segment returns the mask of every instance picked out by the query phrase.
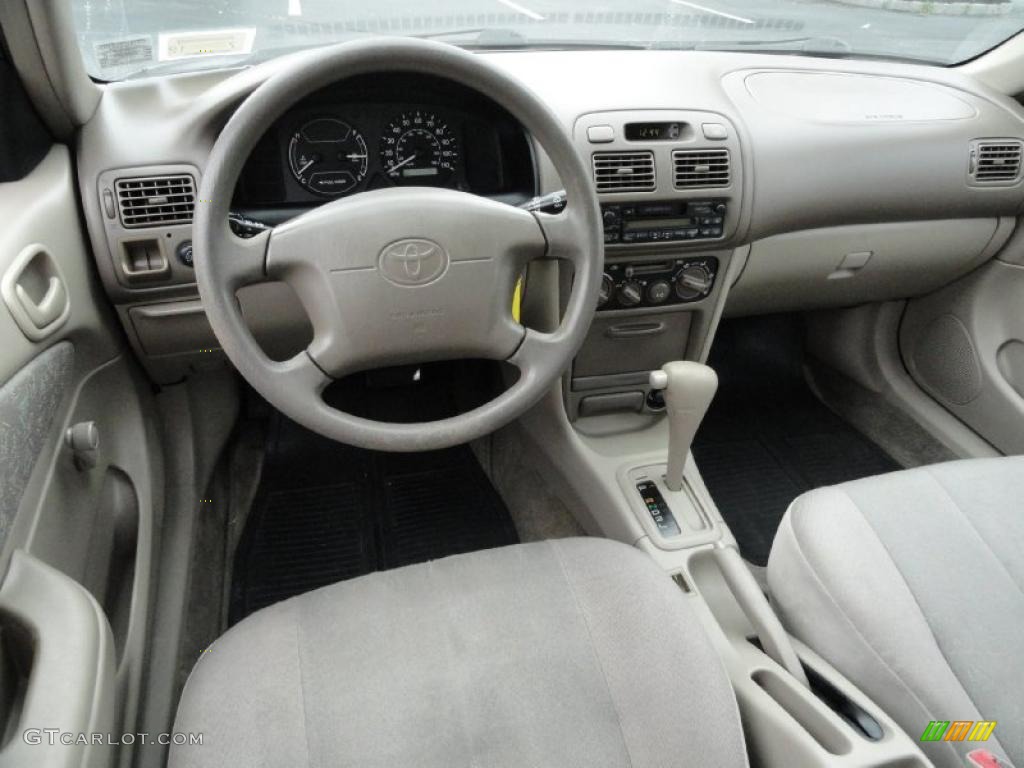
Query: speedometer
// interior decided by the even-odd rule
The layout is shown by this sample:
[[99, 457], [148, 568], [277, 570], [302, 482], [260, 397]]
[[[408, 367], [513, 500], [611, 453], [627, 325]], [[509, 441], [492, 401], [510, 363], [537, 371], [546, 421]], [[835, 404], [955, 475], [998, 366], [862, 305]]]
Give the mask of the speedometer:
[[367, 149], [363, 136], [347, 123], [337, 118], [322, 117], [310, 120], [293, 133], [289, 142], [288, 155], [290, 169], [297, 182], [309, 191], [326, 196], [337, 196], [350, 191], [366, 176], [368, 161]]
[[401, 114], [386, 126], [381, 137], [380, 157], [385, 175], [395, 184], [441, 186], [449, 184], [454, 176], [459, 157], [459, 149], [454, 135], [445, 122], [434, 113], [420, 110], [413, 110]]

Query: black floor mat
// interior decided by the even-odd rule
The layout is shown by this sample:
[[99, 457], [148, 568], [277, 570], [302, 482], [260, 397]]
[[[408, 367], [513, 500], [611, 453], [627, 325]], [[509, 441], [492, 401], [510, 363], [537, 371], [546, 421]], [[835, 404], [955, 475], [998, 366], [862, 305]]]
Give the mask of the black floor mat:
[[230, 619], [232, 624], [261, 607], [316, 588], [364, 574], [459, 553], [516, 543], [518, 538], [509, 513], [467, 446], [419, 454], [384, 454], [346, 447], [315, 435], [278, 415], [272, 419], [264, 470], [254, 507], [235, 558]]
[[809, 489], [890, 471], [900, 468], [887, 454], [822, 404], [806, 385], [802, 372], [802, 339], [796, 319], [783, 316], [724, 322], [717, 336], [709, 364], [719, 373], [720, 389], [695, 440], [693, 451], [706, 485], [738, 542], [743, 556], [754, 564], [765, 565], [780, 520], [792, 499]]

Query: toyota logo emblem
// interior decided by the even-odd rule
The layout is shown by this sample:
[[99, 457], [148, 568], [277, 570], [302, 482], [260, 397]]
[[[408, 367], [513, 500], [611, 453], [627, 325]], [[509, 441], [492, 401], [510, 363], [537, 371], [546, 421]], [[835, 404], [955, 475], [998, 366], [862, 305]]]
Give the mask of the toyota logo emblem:
[[391, 243], [382, 250], [379, 259], [379, 268], [384, 277], [394, 284], [405, 286], [421, 286], [433, 282], [443, 275], [449, 264], [449, 256], [443, 247], [431, 240], [419, 238], [408, 238]]

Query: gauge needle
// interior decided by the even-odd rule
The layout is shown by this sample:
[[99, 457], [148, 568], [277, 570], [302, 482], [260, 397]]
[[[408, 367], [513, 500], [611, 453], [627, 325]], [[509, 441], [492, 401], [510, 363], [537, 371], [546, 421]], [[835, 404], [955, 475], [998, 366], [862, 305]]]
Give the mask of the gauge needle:
[[417, 155], [415, 153], [387, 169], [386, 173], [392, 173], [400, 168], [401, 168], [416, 159]]
[[356, 160], [366, 158], [367, 154], [351, 153], [347, 155], [346, 154], [346, 158], [350, 160]]
[[315, 162], [314, 160], [310, 160], [297, 171], [297, 175], [302, 175], [308, 168], [312, 166]]

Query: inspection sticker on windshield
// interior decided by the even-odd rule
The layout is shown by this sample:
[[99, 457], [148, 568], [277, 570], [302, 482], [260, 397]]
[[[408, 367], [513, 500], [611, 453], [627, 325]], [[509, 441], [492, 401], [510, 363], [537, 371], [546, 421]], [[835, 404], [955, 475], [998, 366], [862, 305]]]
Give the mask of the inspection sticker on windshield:
[[148, 64], [154, 60], [154, 47], [152, 38], [148, 36], [140, 36], [118, 40], [97, 43], [94, 47], [96, 61], [103, 70], [114, 69], [131, 65]]
[[159, 33], [159, 61], [166, 61], [207, 56], [228, 55], [244, 55], [252, 52], [256, 31], [253, 27], [215, 30]]

